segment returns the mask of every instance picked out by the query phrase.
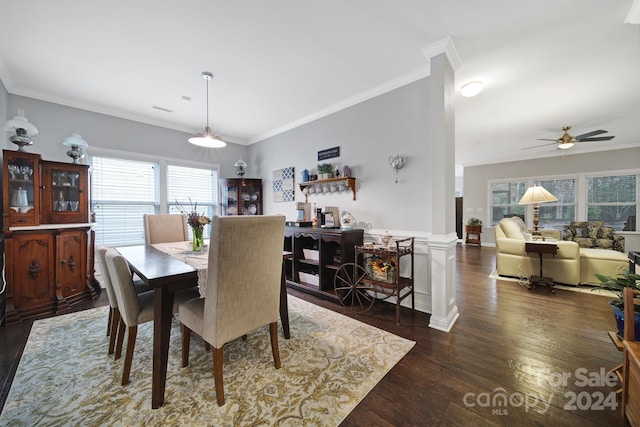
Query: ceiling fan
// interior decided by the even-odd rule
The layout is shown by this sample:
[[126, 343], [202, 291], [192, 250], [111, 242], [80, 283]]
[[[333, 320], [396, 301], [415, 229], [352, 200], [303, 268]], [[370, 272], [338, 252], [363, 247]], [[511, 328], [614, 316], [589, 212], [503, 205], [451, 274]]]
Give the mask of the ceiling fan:
[[576, 142], [601, 141], [613, 140], [614, 136], [610, 136], [594, 137], [594, 136], [609, 132], [605, 130], [597, 130], [575, 136], [570, 135], [568, 132], [571, 128], [571, 126], [566, 126], [561, 129], [565, 132], [559, 139], [539, 139], [537, 140], [553, 141], [553, 143], [524, 148], [528, 149], [557, 144], [557, 148], [562, 149], [567, 149], [572, 147]]

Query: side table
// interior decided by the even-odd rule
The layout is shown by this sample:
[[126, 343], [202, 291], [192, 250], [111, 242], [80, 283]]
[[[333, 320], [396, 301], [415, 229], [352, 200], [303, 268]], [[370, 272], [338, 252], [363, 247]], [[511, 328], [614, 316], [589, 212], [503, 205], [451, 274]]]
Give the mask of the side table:
[[532, 275], [528, 287], [530, 289], [535, 288], [536, 284], [546, 285], [551, 291], [551, 293], [555, 294], [553, 279], [549, 277], [544, 277], [543, 270], [543, 254], [550, 254], [556, 256], [558, 248], [555, 242], [541, 241], [527, 241], [525, 244], [525, 251], [528, 253], [536, 253], [539, 255], [540, 275], [536, 276]]

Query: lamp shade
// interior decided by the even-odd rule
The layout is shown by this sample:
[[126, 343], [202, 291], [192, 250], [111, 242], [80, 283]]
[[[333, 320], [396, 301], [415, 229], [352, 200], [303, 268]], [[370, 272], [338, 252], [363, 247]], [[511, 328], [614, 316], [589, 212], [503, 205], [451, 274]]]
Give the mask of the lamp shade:
[[22, 110], [19, 110], [17, 115], [12, 119], [8, 120], [4, 125], [3, 130], [11, 132], [16, 133], [18, 129], [22, 129], [27, 133], [23, 136], [31, 137], [37, 135], [39, 133], [36, 127], [31, 123], [29, 123]]
[[559, 200], [554, 195], [547, 191], [544, 187], [536, 185], [528, 188], [524, 195], [519, 201], [519, 205], [528, 204], [551, 202]]
[[88, 143], [82, 138], [80, 134], [74, 133], [73, 134], [68, 137], [67, 137], [62, 141], [63, 145], [70, 147], [84, 148], [88, 148]]
[[221, 139], [217, 136], [213, 135], [211, 128], [207, 126], [203, 132], [193, 136], [188, 139], [188, 142], [194, 145], [210, 148], [221, 148], [226, 146], [226, 142]]

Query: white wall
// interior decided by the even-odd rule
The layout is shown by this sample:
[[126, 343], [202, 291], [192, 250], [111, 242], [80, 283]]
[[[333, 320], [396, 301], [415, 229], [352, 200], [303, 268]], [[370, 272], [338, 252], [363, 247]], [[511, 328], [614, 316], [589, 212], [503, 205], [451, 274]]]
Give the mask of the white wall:
[[[352, 200], [351, 192], [310, 195], [309, 201], [320, 206], [338, 206], [341, 211], [348, 211], [355, 217], [358, 226], [366, 229], [431, 231], [431, 207], [427, 204], [431, 178], [431, 171], [426, 167], [429, 148], [427, 127], [428, 101], [429, 94], [426, 78], [253, 145], [249, 150], [249, 164], [257, 165], [259, 175], [264, 178], [265, 213], [282, 213], [289, 219], [296, 219], [296, 203], [274, 203], [271, 190], [273, 170], [295, 166], [296, 192], [296, 201], [305, 201], [304, 197], [298, 185], [303, 168], [316, 172], [318, 151], [336, 146], [340, 146], [340, 157], [324, 161], [340, 168], [345, 164], [350, 166], [357, 183], [357, 200]], [[398, 172], [398, 184], [395, 183], [395, 173], [388, 161], [389, 156], [398, 154], [407, 157], [407, 164]]]
[[[471, 215], [480, 218], [485, 225], [482, 236], [483, 243], [494, 244], [495, 240], [493, 229], [489, 227], [490, 221], [490, 206], [488, 181], [494, 179], [529, 177], [550, 176], [577, 173], [603, 172], [630, 169], [637, 169], [640, 165], [640, 148], [623, 149], [581, 154], [560, 154], [556, 157], [493, 164], [469, 167], [464, 168], [463, 224]], [[625, 250], [640, 250], [640, 232], [617, 232], [625, 236]]]
[[[235, 144], [228, 144], [224, 149], [208, 149], [190, 144], [186, 141], [190, 135], [186, 133], [74, 108], [21, 96], [9, 95], [6, 115], [1, 117], [14, 116], [18, 109], [23, 109], [28, 120], [38, 128], [40, 134], [33, 138], [35, 143], [25, 149], [30, 152], [40, 153], [45, 160], [68, 162], [72, 160], [65, 154], [69, 149], [60, 142], [72, 133], [80, 133], [89, 144], [88, 153], [93, 148], [98, 148], [159, 156], [163, 158], [187, 160], [215, 165], [220, 165], [221, 177], [235, 177], [235, 170], [233, 166], [240, 156], [245, 157], [247, 153], [247, 147]], [[11, 150], [18, 148], [4, 137], [4, 147]], [[249, 170], [248, 175], [255, 171]]]

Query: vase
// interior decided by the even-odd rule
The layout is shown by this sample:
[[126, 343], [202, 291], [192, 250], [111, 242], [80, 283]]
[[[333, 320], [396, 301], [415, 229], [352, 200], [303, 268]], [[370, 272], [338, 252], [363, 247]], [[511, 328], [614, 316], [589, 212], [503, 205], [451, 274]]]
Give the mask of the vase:
[[194, 252], [201, 251], [204, 245], [203, 232], [204, 227], [192, 227], [193, 237], [192, 245], [192, 249]]

